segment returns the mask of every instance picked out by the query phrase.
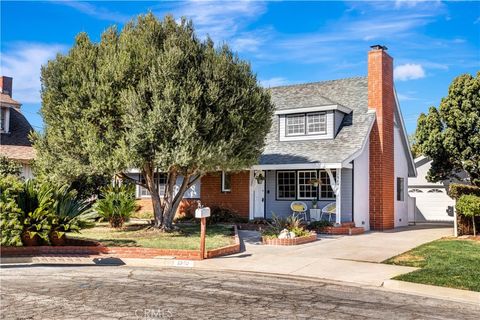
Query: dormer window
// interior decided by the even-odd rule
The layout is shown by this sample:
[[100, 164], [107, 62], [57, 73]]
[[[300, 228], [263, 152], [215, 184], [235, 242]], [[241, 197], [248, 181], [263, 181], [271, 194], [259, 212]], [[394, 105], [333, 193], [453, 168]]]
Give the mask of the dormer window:
[[4, 133], [8, 133], [9, 131], [9, 108], [7, 107], [1, 107], [0, 110], [0, 132]]
[[326, 112], [318, 112], [316, 113], [312, 113], [289, 115], [286, 116], [286, 136], [313, 135], [326, 134], [327, 130], [326, 117]]

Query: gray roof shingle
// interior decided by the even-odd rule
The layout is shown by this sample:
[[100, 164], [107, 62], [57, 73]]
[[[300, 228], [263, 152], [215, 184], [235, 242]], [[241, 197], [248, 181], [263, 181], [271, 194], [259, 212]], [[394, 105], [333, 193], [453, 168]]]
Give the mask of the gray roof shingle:
[[337, 104], [347, 107], [353, 110], [350, 114], [345, 116], [338, 133], [334, 139], [299, 141], [279, 141], [278, 116], [275, 116], [270, 132], [267, 136], [265, 149], [260, 159], [260, 164], [292, 164], [315, 163], [339, 163], [344, 161], [361, 149], [367, 137], [372, 124], [375, 119], [375, 114], [368, 111], [368, 86], [366, 77], [358, 77], [344, 79], [270, 88], [272, 100], [278, 110]]

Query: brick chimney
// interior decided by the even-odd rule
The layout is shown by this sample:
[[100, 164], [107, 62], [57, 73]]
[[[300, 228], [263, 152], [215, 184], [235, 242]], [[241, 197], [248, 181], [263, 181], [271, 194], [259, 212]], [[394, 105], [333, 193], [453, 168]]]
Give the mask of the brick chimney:
[[370, 160], [370, 197], [369, 201], [370, 207], [370, 227], [374, 230], [386, 230], [394, 228], [394, 115], [395, 105], [393, 75], [393, 58], [387, 54], [387, 48], [380, 45], [374, 45], [368, 54], [368, 108], [376, 111], [376, 120], [370, 134], [369, 152]]
[[10, 77], [5, 76], [1, 76], [0, 79], [0, 87], [1, 93], [6, 94], [8, 94], [11, 98], [12, 96], [12, 85], [13, 79]]

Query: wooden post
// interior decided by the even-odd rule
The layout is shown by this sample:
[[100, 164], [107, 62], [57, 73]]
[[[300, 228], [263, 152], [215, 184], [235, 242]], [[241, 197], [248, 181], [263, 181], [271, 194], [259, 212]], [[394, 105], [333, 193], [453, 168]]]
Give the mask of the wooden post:
[[205, 257], [205, 247], [206, 229], [206, 218], [204, 217], [202, 218], [201, 219], [201, 226], [200, 245], [200, 258], [202, 261]]

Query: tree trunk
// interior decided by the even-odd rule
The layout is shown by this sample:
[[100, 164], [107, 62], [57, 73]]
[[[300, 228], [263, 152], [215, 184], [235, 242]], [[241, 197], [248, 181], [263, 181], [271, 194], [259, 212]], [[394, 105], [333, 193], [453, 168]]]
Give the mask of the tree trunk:
[[154, 226], [158, 228], [158, 227], [162, 226], [163, 222], [163, 215], [160, 196], [154, 177], [154, 170], [153, 166], [149, 165], [145, 165], [142, 171], [143, 176], [145, 177], [145, 181], [148, 189], [150, 193], [154, 215]]
[[172, 230], [173, 226], [173, 220], [175, 216], [177, 210], [186, 191], [190, 185], [190, 179], [191, 175], [187, 174], [183, 178], [182, 184], [179, 189], [176, 195], [173, 198], [173, 191], [170, 198], [172, 200], [170, 204], [169, 210], [164, 210], [163, 215], [164, 213], [163, 222], [164, 220], [163, 229], [166, 230]]
[[473, 234], [475, 238], [476, 236], [476, 232], [475, 219], [475, 215], [472, 216], [473, 230]]
[[167, 182], [164, 196], [162, 206], [162, 222], [161, 229], [169, 232], [172, 228], [172, 224], [167, 221], [166, 216], [167, 218], [167, 213], [171, 211], [174, 203], [174, 191], [178, 174], [176, 170], [172, 169], [167, 176]]

